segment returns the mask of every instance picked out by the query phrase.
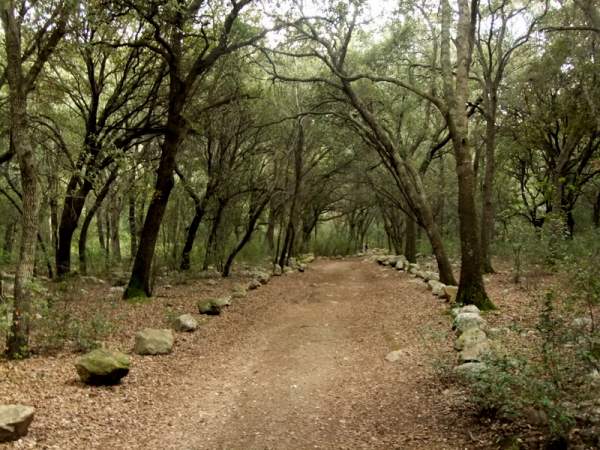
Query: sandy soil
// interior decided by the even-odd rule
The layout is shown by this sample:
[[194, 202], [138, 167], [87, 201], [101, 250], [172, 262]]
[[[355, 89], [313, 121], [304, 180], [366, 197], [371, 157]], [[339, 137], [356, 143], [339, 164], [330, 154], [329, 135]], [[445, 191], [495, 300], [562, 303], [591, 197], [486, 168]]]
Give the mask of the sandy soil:
[[[3, 403], [18, 402], [35, 405], [38, 413], [27, 438], [3, 448], [96, 449], [467, 449], [489, 448], [489, 437], [473, 417], [462, 392], [442, 384], [434, 367], [454, 359], [447, 305], [433, 297], [422, 282], [370, 262], [355, 259], [342, 261], [317, 260], [305, 274], [296, 273], [276, 278], [227, 309], [222, 316], [212, 317], [194, 334], [178, 334], [174, 354], [162, 357], [132, 356], [132, 371], [120, 386], [93, 389], [80, 384], [72, 365], [76, 355], [66, 354], [53, 358], [39, 357], [16, 363], [0, 362], [0, 395]], [[163, 291], [157, 302], [167, 302], [181, 311], [198, 300], [198, 288], [194, 285]], [[402, 360], [392, 363], [383, 359], [390, 350], [403, 350]]]

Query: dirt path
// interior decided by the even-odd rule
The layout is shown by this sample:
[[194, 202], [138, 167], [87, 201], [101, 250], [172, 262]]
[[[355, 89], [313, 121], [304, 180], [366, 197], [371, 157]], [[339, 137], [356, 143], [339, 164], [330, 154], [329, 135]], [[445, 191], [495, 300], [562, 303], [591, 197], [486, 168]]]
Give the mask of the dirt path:
[[[228, 309], [222, 316], [213, 318], [195, 335], [180, 335], [174, 355], [136, 359], [132, 373], [121, 386], [79, 394], [84, 388], [74, 383], [72, 401], [84, 402], [84, 415], [96, 422], [89, 429], [71, 417], [63, 427], [39, 432], [32, 430], [33, 439], [46, 448], [179, 449], [358, 449], [452, 449], [477, 448], [473, 436], [476, 430], [466, 417], [459, 393], [443, 389], [434, 373], [435, 361], [450, 357], [449, 319], [443, 313], [446, 307], [427, 292], [423, 284], [406, 276], [365, 261], [318, 261], [304, 274], [293, 274], [278, 278]], [[383, 360], [389, 350], [403, 350], [402, 360], [392, 363]], [[152, 377], [153, 371], [161, 372], [161, 378]]]

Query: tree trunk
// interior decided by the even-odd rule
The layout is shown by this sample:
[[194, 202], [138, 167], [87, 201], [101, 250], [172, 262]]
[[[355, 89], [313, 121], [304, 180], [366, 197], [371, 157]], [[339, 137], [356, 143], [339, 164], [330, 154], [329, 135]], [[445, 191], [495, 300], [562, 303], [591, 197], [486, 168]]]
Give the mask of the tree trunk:
[[134, 256], [137, 251], [137, 232], [136, 209], [136, 201], [135, 194], [133, 190], [131, 190], [128, 196], [128, 220], [130, 239], [130, 257], [133, 261]]
[[468, 85], [474, 34], [476, 15], [470, 9], [469, 0], [458, 0], [458, 20], [455, 43], [456, 51], [456, 67], [450, 62], [450, 25], [452, 18], [452, 11], [448, 0], [443, 0], [442, 5], [441, 59], [444, 82], [444, 93], [446, 100], [446, 120], [452, 141], [455, 156], [458, 182], [458, 204], [459, 230], [461, 245], [461, 271], [457, 299], [457, 303], [474, 304], [483, 310], [495, 308], [485, 290], [483, 281], [480, 237], [475, 202], [475, 179], [472, 150], [469, 140], [468, 125], [468, 112], [465, 106], [468, 100], [469, 89]]
[[217, 256], [218, 234], [222, 220], [223, 214], [227, 201], [218, 198], [218, 203], [217, 210], [211, 224], [211, 229], [209, 233], [206, 245], [206, 251], [202, 269], [204, 271], [208, 270], [209, 266], [215, 262]]
[[6, 223], [4, 234], [3, 253], [9, 261], [12, 254], [15, 233], [16, 229], [17, 221], [12, 219]]
[[120, 218], [122, 203], [122, 199], [119, 197], [118, 192], [115, 192], [111, 197], [109, 212], [110, 227], [111, 235], [111, 246], [112, 260], [117, 263], [121, 261], [120, 234]]
[[31, 296], [30, 287], [34, 270], [38, 224], [38, 211], [39, 207], [37, 177], [37, 164], [30, 136], [27, 112], [27, 95], [23, 77], [21, 55], [20, 30], [13, 15], [12, 5], [3, 4], [1, 13], [4, 27], [4, 36], [7, 59], [6, 72], [9, 87], [10, 125], [10, 137], [18, 162], [21, 176], [22, 196], [21, 230], [19, 242], [19, 251], [14, 286], [13, 319], [7, 339], [6, 355], [12, 359], [26, 357], [29, 353], [29, 334], [31, 307]]
[[596, 197], [596, 199], [593, 207], [592, 220], [595, 228], [600, 228], [600, 191], [599, 191]]
[[105, 235], [104, 224], [103, 219], [101, 214], [99, 213], [96, 220], [98, 238], [100, 247], [103, 252], [105, 252], [107, 247], [107, 245]]
[[[88, 230], [92, 220], [100, 208], [104, 200], [110, 191], [110, 187], [117, 177], [117, 170], [113, 168], [113, 170], [98, 193], [92, 207], [88, 210], [81, 227], [78, 244], [79, 268], [80, 273], [85, 274], [87, 273], [87, 266], [86, 247]], [[96, 223], [101, 224], [101, 218], [98, 214]]]
[[[482, 202], [481, 233], [481, 252], [483, 273], [493, 273], [494, 271], [491, 259], [490, 246], [494, 236], [494, 211], [493, 190], [495, 171], [495, 153], [496, 131], [496, 101], [493, 96], [487, 108], [486, 127], [485, 158], [485, 170], [483, 183]], [[488, 95], [494, 96], [494, 93]]]
[[174, 117], [172, 113], [167, 126], [168, 132], [162, 145], [160, 162], [158, 168], [154, 191], [143, 226], [137, 253], [135, 258], [129, 283], [124, 293], [124, 299], [139, 297], [148, 297], [152, 295], [151, 276], [152, 264], [158, 235], [170, 194], [174, 185], [175, 156], [179, 147], [183, 130], [183, 119], [179, 117]]
[[106, 245], [105, 250], [105, 262], [106, 268], [110, 268], [110, 259], [112, 247], [111, 241], [112, 233], [111, 228], [110, 213], [110, 209], [109, 205], [105, 205], [102, 212], [101, 216], [104, 224]]
[[197, 207], [195, 210], [195, 214], [190, 224], [187, 228], [186, 238], [182, 252], [180, 267], [180, 270], [190, 270], [190, 256], [198, 229], [202, 221], [205, 212], [204, 208]]
[[77, 190], [77, 186], [81, 181], [79, 175], [73, 175], [69, 181], [67, 188], [67, 193], [64, 202], [58, 233], [58, 247], [56, 253], [56, 261], [57, 275], [62, 276], [68, 274], [71, 269], [71, 251], [72, 239], [84, 206], [86, 198], [93, 186], [89, 180], [85, 180], [82, 186]]
[[407, 215], [406, 218], [406, 223], [404, 255], [410, 263], [416, 263], [416, 222], [412, 218]]
[[275, 230], [275, 226], [276, 218], [273, 204], [269, 209], [269, 213], [267, 223], [267, 228], [265, 236], [265, 239], [268, 245], [270, 252], [273, 253], [275, 246], [274, 236]]
[[58, 231], [59, 227], [58, 214], [58, 205], [59, 187], [58, 172], [55, 161], [52, 156], [48, 155], [48, 167], [50, 171], [48, 178], [48, 191], [50, 214], [50, 243], [55, 255], [56, 255], [58, 248]]
[[230, 274], [231, 268], [235, 258], [237, 255], [245, 246], [250, 240], [255, 229], [259, 218], [263, 211], [266, 206], [267, 202], [263, 202], [257, 209], [254, 213], [250, 216], [249, 221], [244, 234], [238, 244], [234, 249], [229, 255], [223, 268], [223, 277], [228, 277]]

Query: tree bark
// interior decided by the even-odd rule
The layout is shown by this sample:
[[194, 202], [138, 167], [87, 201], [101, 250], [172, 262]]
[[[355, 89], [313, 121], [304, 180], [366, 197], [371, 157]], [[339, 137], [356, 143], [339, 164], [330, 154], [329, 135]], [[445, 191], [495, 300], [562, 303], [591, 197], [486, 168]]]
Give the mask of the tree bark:
[[595, 202], [593, 207], [592, 220], [595, 228], [600, 228], [600, 190], [597, 194]]
[[171, 117], [169, 121], [172, 125], [168, 128], [173, 131], [168, 133], [162, 146], [161, 156], [153, 195], [145, 219], [129, 283], [124, 293], [124, 299], [139, 297], [148, 297], [152, 296], [151, 273], [153, 258], [159, 231], [171, 191], [174, 185], [173, 175], [175, 167], [175, 158], [181, 139], [183, 128], [182, 117]]
[[111, 237], [111, 245], [112, 261], [119, 263], [121, 260], [120, 235], [120, 218], [122, 206], [122, 200], [117, 191], [111, 197], [109, 212], [109, 214]]
[[208, 270], [210, 265], [216, 262], [217, 253], [218, 237], [219, 230], [222, 222], [223, 214], [225, 208], [228, 202], [222, 199], [218, 199], [218, 206], [211, 224], [211, 228], [207, 239], [205, 256], [202, 268], [204, 271]]
[[413, 218], [407, 215], [406, 218], [406, 232], [404, 254], [408, 261], [412, 263], [416, 263], [416, 223]]
[[6, 355], [12, 359], [26, 357], [29, 353], [29, 334], [31, 307], [30, 285], [34, 270], [39, 207], [37, 179], [37, 165], [29, 131], [27, 112], [27, 93], [22, 65], [20, 24], [14, 15], [14, 4], [10, 2], [3, 2], [0, 8], [4, 30], [4, 41], [7, 60], [5, 69], [9, 86], [9, 102], [10, 114], [9, 121], [11, 145], [17, 157], [21, 176], [22, 198], [21, 230], [19, 244], [19, 251], [14, 286], [13, 319], [7, 339]]
[[84, 206], [87, 195], [92, 189], [92, 183], [86, 179], [78, 190], [77, 186], [81, 180], [78, 175], [73, 175], [69, 181], [67, 188], [67, 193], [64, 202], [58, 233], [58, 245], [56, 253], [56, 262], [57, 274], [59, 277], [68, 274], [71, 269], [71, 253], [72, 239]]
[[484, 273], [494, 273], [491, 257], [490, 246], [494, 236], [494, 210], [493, 191], [495, 171], [496, 120], [496, 113], [497, 107], [496, 102], [495, 93], [489, 93], [492, 97], [489, 103], [486, 120], [485, 164], [485, 170], [483, 183], [482, 202], [481, 233], [481, 248], [482, 268]]
[[132, 260], [137, 251], [137, 232], [136, 209], [136, 201], [135, 194], [132, 189], [128, 196], [128, 220], [130, 239], [130, 257]]
[[[97, 195], [92, 207], [88, 210], [81, 227], [78, 245], [79, 267], [80, 273], [85, 274], [87, 273], [87, 261], [86, 252], [87, 236], [89, 227], [93, 218], [101, 207], [102, 203], [108, 194], [111, 186], [116, 179], [117, 175], [117, 170], [113, 169], [106, 181]], [[96, 223], [101, 224], [102, 220], [98, 214]]]
[[233, 263], [235, 258], [250, 240], [254, 231], [256, 227], [257, 222], [261, 215], [267, 204], [267, 200], [259, 205], [249, 218], [249, 220], [244, 234], [239, 242], [233, 250], [229, 255], [224, 265], [222, 273], [223, 277], [227, 277], [230, 275], [231, 269]]
[[458, 204], [459, 230], [461, 245], [461, 271], [457, 299], [457, 303], [474, 304], [483, 310], [495, 308], [485, 290], [483, 281], [480, 237], [475, 199], [475, 176], [473, 168], [473, 152], [469, 141], [467, 104], [469, 92], [469, 75], [473, 46], [476, 15], [474, 9], [479, 4], [474, 0], [470, 5], [468, 0], [458, 0], [458, 19], [455, 42], [456, 52], [456, 65], [452, 64], [450, 58], [450, 24], [452, 20], [452, 10], [448, 0], [442, 0], [441, 58], [442, 70], [447, 111], [445, 116], [452, 142], [456, 161], [458, 188]]

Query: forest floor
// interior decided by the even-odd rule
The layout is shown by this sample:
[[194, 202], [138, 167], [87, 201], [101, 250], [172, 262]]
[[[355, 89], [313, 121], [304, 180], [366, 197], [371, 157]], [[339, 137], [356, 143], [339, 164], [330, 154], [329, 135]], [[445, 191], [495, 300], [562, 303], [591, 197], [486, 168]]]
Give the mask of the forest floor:
[[[456, 359], [447, 304], [433, 297], [423, 282], [367, 260], [353, 259], [315, 261], [306, 272], [273, 277], [270, 283], [240, 299], [220, 315], [208, 318], [195, 333], [178, 334], [173, 354], [165, 356], [132, 356], [132, 370], [119, 386], [107, 387], [87, 387], [79, 381], [72, 365], [78, 355], [67, 351], [17, 362], [0, 361], [0, 402], [35, 405], [37, 412], [28, 436], [4, 448], [84, 449], [422, 449], [464, 449], [497, 448], [492, 430], [478, 419], [462, 388], [439, 377], [439, 367], [452, 366]], [[164, 326], [167, 315], [194, 311], [199, 298], [227, 293], [241, 279], [208, 283], [202, 280], [158, 289], [157, 297], [147, 304], [131, 305], [108, 300], [119, 295], [105, 285], [87, 286], [70, 306], [109, 312], [121, 325], [108, 344], [127, 350], [132, 347], [134, 331], [145, 326]], [[517, 288], [511, 288], [506, 275], [498, 274], [489, 283], [492, 296], [515, 300], [503, 310], [507, 320], [523, 320], [517, 313], [523, 297]], [[402, 350], [403, 357], [398, 362], [386, 362], [385, 355], [392, 350]]]

